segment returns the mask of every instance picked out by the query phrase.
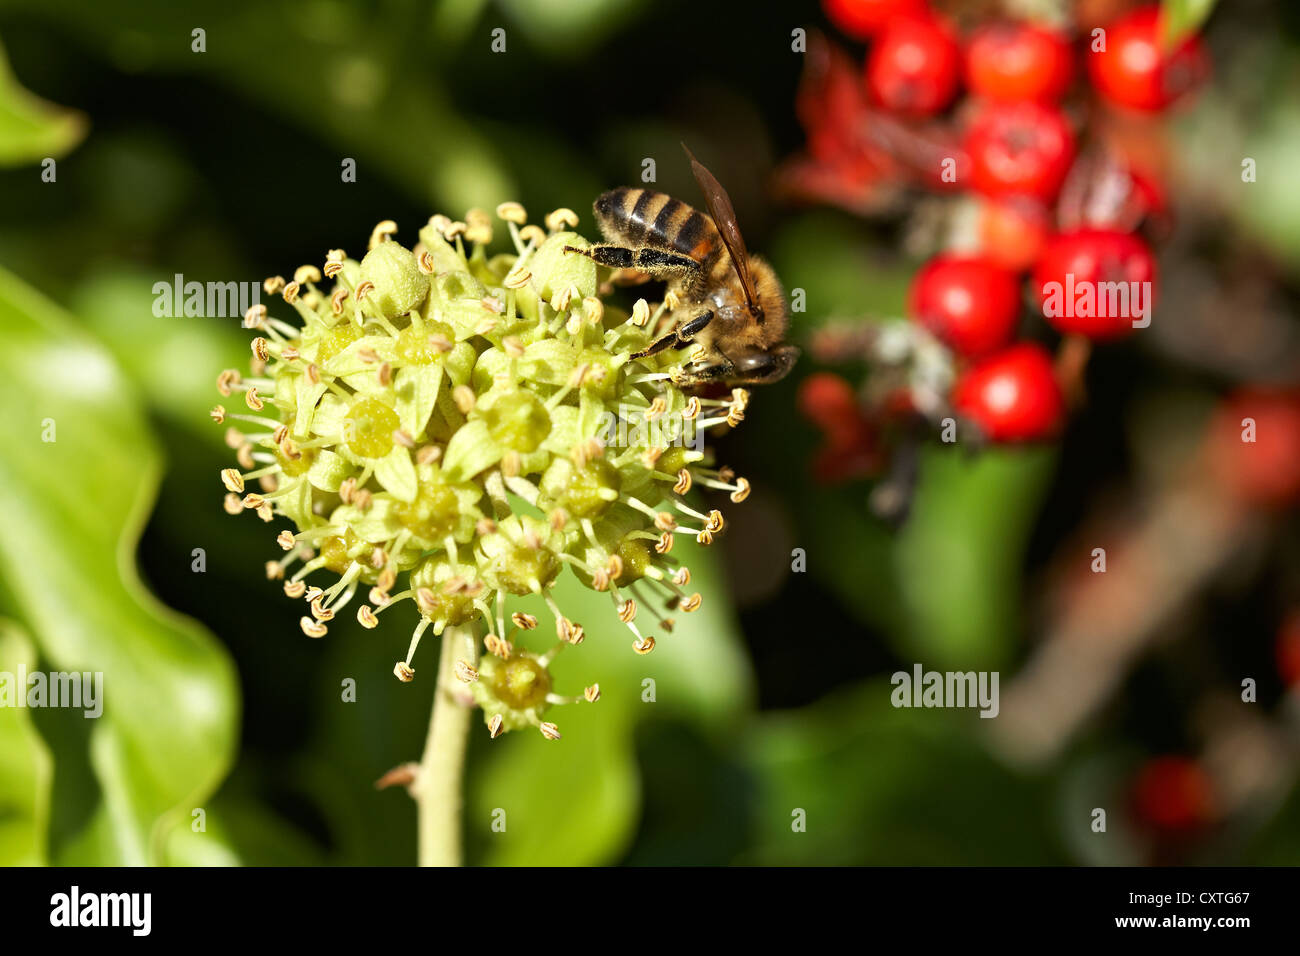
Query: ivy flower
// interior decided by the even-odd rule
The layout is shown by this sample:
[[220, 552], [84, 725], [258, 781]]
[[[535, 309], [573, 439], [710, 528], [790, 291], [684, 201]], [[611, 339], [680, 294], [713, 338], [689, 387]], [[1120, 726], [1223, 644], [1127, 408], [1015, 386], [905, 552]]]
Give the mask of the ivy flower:
[[[395, 676], [409, 682], [422, 635], [473, 626], [476, 660], [459, 660], [455, 676], [467, 685], [492, 735], [531, 726], [554, 740], [560, 731], [544, 717], [551, 705], [599, 699], [597, 685], [569, 698], [553, 691], [549, 666], [559, 649], [584, 642], [587, 628], [567, 617], [550, 592], [563, 573], [611, 597], [610, 619], [589, 626], [625, 626], [635, 653], [650, 653], [677, 611], [692, 612], [702, 601], [673, 545], [684, 534], [707, 546], [724, 525], [722, 514], [690, 497], [696, 486], [743, 502], [750, 485], [727, 469], [713, 467], [702, 439], [708, 430], [739, 425], [749, 396], [742, 388], [715, 398], [685, 392], [674, 383], [683, 352], [631, 357], [651, 342], [666, 310], [639, 299], [630, 313], [606, 305], [594, 262], [563, 250], [587, 245], [570, 210], [556, 210], [540, 226], [528, 223], [522, 206], [506, 202], [496, 211], [509, 233], [513, 252], [489, 255], [495, 220], [475, 209], [462, 221], [433, 216], [410, 251], [394, 240], [394, 223], [378, 225], [360, 262], [332, 249], [322, 264], [266, 280], [263, 287], [298, 315], [296, 323], [272, 316], [264, 304], [249, 309], [244, 324], [255, 331], [249, 375], [224, 370], [216, 383], [224, 399], [242, 396], [242, 410], [216, 405], [211, 418], [225, 424], [238, 466], [221, 471], [228, 511], [288, 520], [275, 539], [285, 554], [266, 568], [290, 597], [309, 604], [300, 626], [309, 637], [324, 638], [333, 619], [356, 601], [356, 619], [367, 629], [408, 601], [420, 614]], [[506, 612], [509, 597], [540, 595], [553, 619], [556, 644], [540, 655], [515, 644], [540, 625], [531, 615]]]

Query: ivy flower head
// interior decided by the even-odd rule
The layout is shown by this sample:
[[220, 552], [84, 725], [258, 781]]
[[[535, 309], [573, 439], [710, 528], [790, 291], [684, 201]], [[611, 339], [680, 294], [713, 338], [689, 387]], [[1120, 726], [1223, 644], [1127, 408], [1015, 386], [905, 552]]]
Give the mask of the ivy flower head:
[[[606, 304], [593, 261], [563, 249], [588, 247], [571, 210], [556, 210], [541, 225], [529, 224], [522, 206], [505, 202], [493, 217], [473, 209], [462, 222], [434, 215], [411, 251], [394, 240], [395, 223], [378, 224], [360, 261], [333, 249], [322, 264], [266, 280], [265, 291], [284, 300], [278, 318], [263, 304], [250, 309], [243, 324], [254, 331], [249, 375], [224, 370], [216, 382], [226, 404], [213, 408], [238, 464], [221, 472], [227, 511], [289, 522], [276, 538], [284, 557], [267, 563], [267, 575], [309, 606], [301, 630], [318, 639], [350, 604], [360, 624], [373, 629], [390, 610], [409, 601], [420, 613], [405, 656], [394, 668], [399, 680], [413, 680], [415, 652], [423, 634], [474, 625], [484, 634], [478, 664], [462, 662], [456, 673], [482, 708], [491, 735], [531, 725], [553, 740], [559, 730], [543, 716], [556, 703], [599, 698], [596, 685], [571, 698], [554, 693], [548, 668], [557, 651], [615, 627], [627, 628], [634, 652], [649, 654], [677, 611], [693, 612], [702, 601], [673, 547], [683, 534], [706, 546], [724, 526], [722, 513], [690, 496], [696, 487], [743, 502], [750, 487], [728, 469], [712, 467], [703, 440], [707, 430], [739, 425], [749, 396], [743, 389], [708, 399], [677, 387], [683, 352], [632, 358], [649, 344], [666, 310], [639, 299], [630, 313]], [[609, 619], [579, 623], [567, 617], [550, 592], [563, 573], [612, 598]], [[516, 645], [540, 624], [530, 615], [506, 612], [509, 596], [540, 595], [552, 617], [556, 644], [543, 654]], [[513, 252], [491, 255], [495, 222], [505, 222]]]

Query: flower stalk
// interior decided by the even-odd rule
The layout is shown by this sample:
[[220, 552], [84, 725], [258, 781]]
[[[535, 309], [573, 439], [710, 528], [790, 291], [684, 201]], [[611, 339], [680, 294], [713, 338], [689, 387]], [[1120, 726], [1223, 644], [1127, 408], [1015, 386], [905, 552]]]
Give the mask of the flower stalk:
[[415, 783], [414, 792], [418, 810], [418, 861], [420, 866], [460, 866], [463, 859], [462, 836], [463, 784], [465, 756], [471, 717], [470, 703], [456, 689], [455, 664], [475, 648], [476, 638], [470, 628], [450, 628], [443, 634], [438, 674], [425, 748]]

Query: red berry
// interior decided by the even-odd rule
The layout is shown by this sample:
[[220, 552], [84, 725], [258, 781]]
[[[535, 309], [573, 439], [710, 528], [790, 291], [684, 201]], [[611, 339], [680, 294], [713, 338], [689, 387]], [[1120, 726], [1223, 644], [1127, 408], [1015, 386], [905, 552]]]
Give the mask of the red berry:
[[842, 32], [855, 39], [866, 40], [871, 38], [897, 16], [922, 14], [926, 9], [925, 0], [823, 0], [822, 5], [829, 20]]
[[977, 30], [968, 44], [966, 56], [966, 82], [973, 92], [989, 99], [1004, 101], [1031, 100], [1045, 101], [1058, 99], [1069, 85], [1073, 73], [1070, 47], [1065, 37], [1053, 30], [1023, 22], [991, 23]]
[[805, 379], [800, 385], [797, 401], [801, 413], [822, 430], [825, 439], [813, 459], [813, 473], [822, 483], [832, 483], [866, 476], [877, 470], [880, 464], [880, 454], [875, 429], [861, 411], [856, 394], [849, 382], [834, 373], [818, 372]]
[[1293, 610], [1283, 622], [1277, 635], [1276, 652], [1279, 675], [1288, 686], [1300, 685], [1300, 610]]
[[1040, 201], [1028, 196], [988, 197], [981, 202], [978, 231], [981, 252], [999, 266], [1017, 272], [1026, 270], [1038, 260], [1048, 240], [1050, 232], [1050, 215], [1046, 206]]
[[799, 386], [797, 397], [797, 405], [803, 416], [827, 433], [853, 430], [861, 418], [861, 413], [856, 395], [850, 383], [839, 375], [829, 372], [817, 372], [807, 377]]
[[1208, 437], [1209, 466], [1219, 481], [1246, 502], [1266, 508], [1285, 507], [1300, 499], [1300, 390], [1250, 388], [1235, 393], [1221, 405], [1211, 425]]
[[1095, 340], [1115, 339], [1132, 332], [1134, 321], [1149, 319], [1154, 297], [1155, 263], [1151, 251], [1143, 240], [1132, 234], [1102, 229], [1083, 229], [1057, 235], [1049, 240], [1034, 272], [1034, 287], [1047, 321], [1063, 334], [1080, 334]]
[[866, 67], [867, 89], [875, 102], [889, 110], [913, 117], [925, 116], [938, 112], [948, 104], [957, 90], [960, 72], [960, 49], [951, 31], [937, 19], [928, 17], [899, 17], [886, 27], [871, 50]]
[[1140, 770], [1133, 787], [1133, 802], [1137, 817], [1146, 824], [1165, 831], [1185, 831], [1196, 830], [1213, 819], [1214, 812], [1213, 784], [1205, 770], [1195, 761], [1181, 756], [1165, 756], [1150, 760]]
[[991, 440], [1001, 442], [1030, 441], [1049, 437], [1059, 429], [1064, 415], [1064, 403], [1060, 387], [1055, 377], [1051, 357], [1043, 347], [1030, 343], [1020, 343], [974, 365], [959, 378], [954, 388], [953, 403], [956, 410], [979, 425]]
[[1020, 306], [1019, 287], [1015, 274], [996, 265], [987, 258], [944, 254], [930, 259], [916, 275], [911, 286], [909, 306], [912, 317], [957, 352], [966, 356], [984, 355], [1006, 345], [1014, 334]]
[[1053, 199], [1070, 167], [1074, 154], [1074, 138], [1063, 112], [1052, 106], [1025, 101], [991, 104], [978, 115], [967, 132], [965, 145], [971, 161], [971, 180], [976, 189], [989, 195], [1026, 194], [1048, 201]]
[[1208, 72], [1209, 64], [1204, 44], [1197, 35], [1189, 36], [1172, 51], [1164, 50], [1161, 39], [1160, 6], [1150, 5], [1139, 9], [1112, 23], [1105, 31], [1106, 50], [1088, 52], [1088, 67], [1092, 83], [1101, 95], [1115, 104], [1139, 110], [1154, 111], [1162, 109], [1201, 83]]

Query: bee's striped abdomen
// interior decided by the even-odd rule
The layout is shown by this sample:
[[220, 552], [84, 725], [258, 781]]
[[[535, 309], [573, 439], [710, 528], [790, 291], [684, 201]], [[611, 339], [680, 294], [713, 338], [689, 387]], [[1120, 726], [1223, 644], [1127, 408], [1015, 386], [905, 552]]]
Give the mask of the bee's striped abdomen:
[[676, 252], [703, 262], [712, 262], [721, 246], [720, 238], [711, 220], [684, 202], [660, 192], [639, 188], [621, 187], [602, 194], [596, 201], [594, 211], [603, 233], [632, 245], [645, 245]]

